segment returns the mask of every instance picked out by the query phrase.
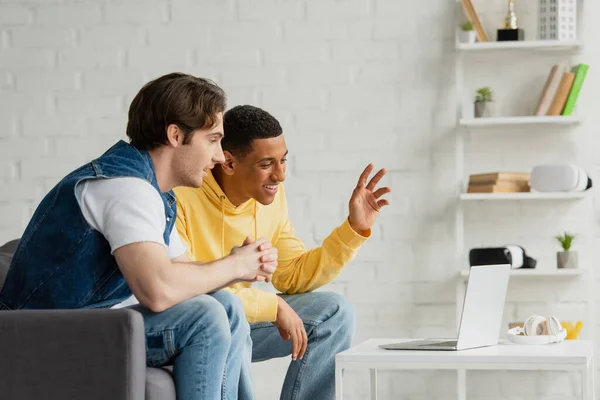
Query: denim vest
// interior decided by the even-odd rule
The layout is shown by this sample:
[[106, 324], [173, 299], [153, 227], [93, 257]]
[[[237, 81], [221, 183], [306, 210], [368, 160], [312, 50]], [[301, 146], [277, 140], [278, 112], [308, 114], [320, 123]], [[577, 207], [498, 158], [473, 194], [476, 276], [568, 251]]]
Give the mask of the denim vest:
[[148, 181], [160, 194], [164, 204], [166, 221], [163, 237], [167, 246], [176, 217], [176, 201], [173, 192], [161, 193], [157, 183], [153, 163], [147, 151], [140, 150], [123, 141], [119, 141], [101, 156], [93, 161], [82, 166], [65, 177], [46, 195], [37, 208], [24, 233], [15, 252], [5, 281], [0, 294], [0, 309], [49, 309], [104, 308], [117, 304], [131, 296], [131, 292], [113, 256], [108, 242], [102, 234], [91, 228], [84, 218], [75, 194], [76, 186], [84, 180], [102, 178], [135, 177]]

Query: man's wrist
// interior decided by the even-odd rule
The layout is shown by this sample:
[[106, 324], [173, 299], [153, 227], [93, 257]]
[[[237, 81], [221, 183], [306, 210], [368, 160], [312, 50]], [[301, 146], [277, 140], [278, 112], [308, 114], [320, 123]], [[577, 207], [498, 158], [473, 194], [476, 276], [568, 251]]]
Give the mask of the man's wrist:
[[231, 255], [226, 256], [226, 258], [230, 263], [232, 267], [233, 276], [236, 281], [243, 281], [243, 272], [241, 268], [240, 267], [239, 257], [234, 254], [229, 254]]
[[348, 222], [350, 226], [351, 229], [358, 234], [361, 235], [369, 229], [364, 230], [359, 228], [353, 223], [351, 218], [348, 215]]
[[277, 300], [276, 314], [275, 318], [275, 322], [277, 322], [280, 315], [281, 308], [285, 305], [283, 305], [284, 301], [280, 296], [276, 296]]

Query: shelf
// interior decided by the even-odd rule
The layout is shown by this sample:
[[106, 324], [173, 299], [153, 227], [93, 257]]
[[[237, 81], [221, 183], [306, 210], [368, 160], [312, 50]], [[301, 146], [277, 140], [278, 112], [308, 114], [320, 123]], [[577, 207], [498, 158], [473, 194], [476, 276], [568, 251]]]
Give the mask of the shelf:
[[538, 40], [532, 41], [505, 41], [499, 42], [495, 41], [485, 42], [480, 42], [471, 44], [465, 43], [458, 43], [456, 47], [459, 51], [471, 52], [497, 50], [533, 50], [556, 51], [572, 51], [579, 50], [583, 47], [583, 42], [579, 41]]
[[514, 116], [512, 117], [502, 117], [478, 118], [460, 119], [459, 124], [462, 126], [479, 126], [483, 127], [488, 126], [523, 125], [550, 124], [564, 125], [567, 124], [577, 124], [581, 122], [582, 118], [578, 116]]
[[522, 192], [518, 193], [462, 193], [459, 198], [466, 201], [477, 200], [574, 200], [583, 198], [586, 194], [586, 192]]
[[[582, 269], [560, 269], [550, 270], [528, 269], [515, 269], [510, 272], [511, 279], [518, 278], [536, 278], [545, 279], [562, 278], [576, 277], [584, 275], [586, 271]], [[465, 279], [469, 277], [469, 270], [463, 270], [460, 272], [460, 276]]]

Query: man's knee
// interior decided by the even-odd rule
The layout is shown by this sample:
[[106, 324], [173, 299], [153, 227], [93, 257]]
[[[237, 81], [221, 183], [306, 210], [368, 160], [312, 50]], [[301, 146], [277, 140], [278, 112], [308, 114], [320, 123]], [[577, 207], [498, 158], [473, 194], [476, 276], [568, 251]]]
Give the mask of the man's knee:
[[329, 319], [335, 320], [336, 324], [339, 328], [339, 335], [347, 336], [350, 340], [354, 334], [355, 324], [355, 313], [353, 305], [343, 296], [337, 293], [331, 292], [313, 292], [311, 295], [315, 296], [314, 300], [322, 305], [322, 309], [329, 314]]
[[214, 297], [224, 308], [227, 313], [233, 316], [238, 316], [243, 315], [245, 318], [245, 313], [242, 301], [238, 296], [228, 291], [224, 290], [221, 290], [210, 294], [210, 296]]
[[221, 345], [228, 348], [231, 342], [231, 336], [229, 320], [224, 308], [222, 304], [212, 297], [205, 295], [199, 295], [180, 304], [183, 306], [186, 318], [189, 322], [190, 332], [188, 345], [190, 345], [195, 341], [209, 338], [211, 343]]
[[211, 294], [223, 307], [227, 315], [231, 325], [231, 328], [235, 330], [237, 334], [250, 335], [250, 328], [246, 316], [244, 306], [239, 296], [225, 290], [221, 290]]

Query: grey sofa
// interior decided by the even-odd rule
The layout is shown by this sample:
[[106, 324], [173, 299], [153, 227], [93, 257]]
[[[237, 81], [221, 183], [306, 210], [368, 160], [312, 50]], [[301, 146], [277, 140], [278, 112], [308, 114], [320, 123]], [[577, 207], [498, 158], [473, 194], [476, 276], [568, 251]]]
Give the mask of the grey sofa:
[[[97, 400], [176, 400], [175, 385], [169, 368], [146, 368], [144, 326], [142, 316], [137, 312], [125, 308], [121, 309], [69, 310], [34, 310], [0, 311], [0, 398], [7, 400], [55, 400], [74, 399]], [[0, 247], [0, 289], [4, 281], [10, 260], [19, 240], [15, 240]]]

